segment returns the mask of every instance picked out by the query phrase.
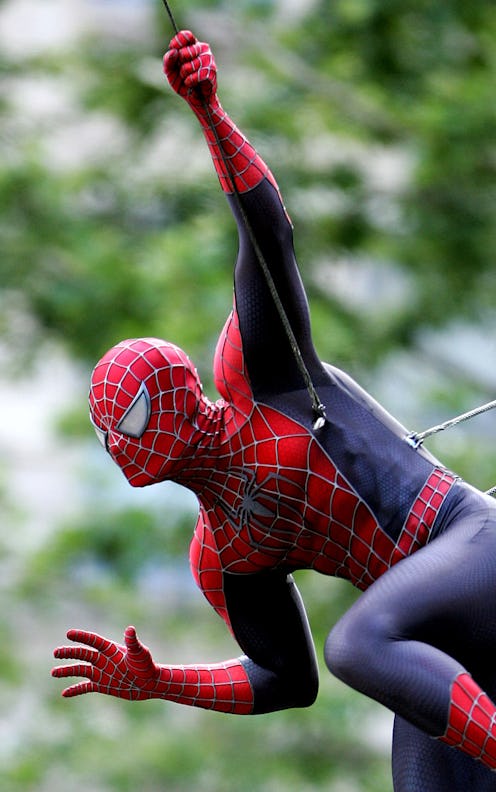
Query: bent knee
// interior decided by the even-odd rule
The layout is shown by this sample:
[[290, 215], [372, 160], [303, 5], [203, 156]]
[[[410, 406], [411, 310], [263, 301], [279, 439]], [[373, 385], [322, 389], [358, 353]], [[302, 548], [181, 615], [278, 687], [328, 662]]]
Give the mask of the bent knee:
[[326, 664], [331, 673], [342, 681], [351, 686], [362, 690], [367, 687], [367, 681], [371, 673], [379, 667], [387, 647], [394, 635], [394, 629], [390, 618], [384, 614], [369, 616], [364, 614], [356, 615], [348, 612], [333, 628], [326, 639], [324, 650], [324, 656]]
[[360, 642], [353, 625], [348, 625], [346, 617], [343, 617], [334, 627], [330, 632], [325, 642], [324, 649], [324, 657], [327, 667], [332, 674], [342, 681], [351, 684], [354, 669], [360, 661], [359, 656], [362, 651], [359, 644]]

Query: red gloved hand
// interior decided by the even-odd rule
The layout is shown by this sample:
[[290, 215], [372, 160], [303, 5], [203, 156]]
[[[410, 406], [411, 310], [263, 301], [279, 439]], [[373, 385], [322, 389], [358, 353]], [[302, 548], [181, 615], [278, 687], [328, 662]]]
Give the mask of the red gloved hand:
[[164, 72], [173, 90], [181, 96], [195, 109], [201, 109], [205, 102], [210, 106], [216, 97], [217, 85], [217, 70], [214, 57], [208, 44], [198, 41], [191, 31], [181, 31], [170, 42], [169, 49], [164, 58]]
[[55, 667], [52, 671], [52, 676], [59, 678], [75, 676], [85, 677], [88, 681], [78, 683], [67, 688], [61, 693], [65, 697], [72, 697], [92, 692], [98, 692], [130, 700], [145, 700], [162, 695], [157, 689], [160, 678], [160, 669], [153, 661], [150, 651], [138, 639], [134, 627], [128, 627], [125, 632], [125, 646], [115, 643], [95, 633], [79, 630], [70, 630], [67, 634], [68, 639], [86, 646], [65, 646], [56, 648], [53, 655], [58, 659], [69, 659], [83, 662], [70, 665]]

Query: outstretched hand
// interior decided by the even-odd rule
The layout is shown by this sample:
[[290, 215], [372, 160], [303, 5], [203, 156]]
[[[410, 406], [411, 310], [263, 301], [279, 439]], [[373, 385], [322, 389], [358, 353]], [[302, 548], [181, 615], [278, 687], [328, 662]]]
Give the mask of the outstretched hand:
[[142, 644], [138, 638], [134, 627], [130, 626], [126, 630], [124, 635], [125, 645], [118, 644], [95, 633], [79, 630], [70, 630], [67, 634], [68, 639], [82, 645], [57, 647], [54, 651], [55, 658], [81, 662], [52, 668], [52, 676], [57, 678], [76, 677], [84, 677], [87, 681], [75, 684], [65, 689], [62, 694], [65, 697], [73, 697], [92, 692], [97, 692], [130, 700], [143, 700], [161, 696], [157, 689], [160, 679], [160, 668], [154, 663], [149, 649]]
[[217, 93], [217, 70], [214, 57], [208, 44], [198, 41], [191, 31], [181, 31], [170, 42], [169, 49], [164, 58], [164, 72], [173, 90], [181, 96], [194, 108], [201, 108], [205, 102], [210, 103]]

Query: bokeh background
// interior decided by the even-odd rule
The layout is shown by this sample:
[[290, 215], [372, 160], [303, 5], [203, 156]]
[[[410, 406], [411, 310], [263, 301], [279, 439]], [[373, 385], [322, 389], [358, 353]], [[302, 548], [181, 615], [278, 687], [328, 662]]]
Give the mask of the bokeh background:
[[[226, 630], [195, 588], [187, 568], [187, 550], [196, 515], [195, 498], [172, 484], [134, 492], [98, 446], [87, 418], [86, 396], [91, 366], [110, 345], [127, 336], [157, 335], [181, 344], [197, 363], [208, 394], [214, 398], [210, 367], [216, 339], [230, 307], [236, 232], [195, 119], [164, 81], [160, 61], [172, 33], [161, 0], [3, 0], [0, 4], [0, 480], [0, 787], [7, 792], [160, 792], [256, 792], [390, 792], [390, 714], [332, 679], [323, 666], [319, 701], [310, 709], [239, 719], [160, 702], [133, 704], [95, 695], [64, 702], [61, 683], [49, 677], [53, 650], [69, 627], [91, 628], [118, 640], [132, 622], [160, 662], [216, 661], [238, 653]], [[332, 0], [183, 0], [172, 4], [179, 24], [212, 43], [218, 62], [221, 100], [273, 168], [294, 223], [297, 252], [311, 304], [316, 344], [323, 358], [347, 369], [410, 428], [420, 430], [495, 397], [496, 215], [496, 7], [493, 0]], [[490, 413], [428, 443], [431, 451], [476, 486], [485, 490], [496, 483], [495, 418]], [[304, 572], [297, 574], [321, 658], [325, 635], [356, 595], [349, 585]]]

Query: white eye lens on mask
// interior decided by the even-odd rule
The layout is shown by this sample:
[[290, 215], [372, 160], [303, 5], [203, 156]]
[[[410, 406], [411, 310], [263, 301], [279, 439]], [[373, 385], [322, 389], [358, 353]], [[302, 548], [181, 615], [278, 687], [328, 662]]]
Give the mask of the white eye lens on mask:
[[107, 451], [107, 432], [105, 432], [95, 425], [92, 420], [92, 424], [99, 442]]
[[143, 382], [136, 396], [124, 415], [119, 422], [116, 428], [121, 433], [134, 438], [140, 438], [146, 429], [150, 418], [151, 410], [151, 402], [149, 394], [145, 384]]

